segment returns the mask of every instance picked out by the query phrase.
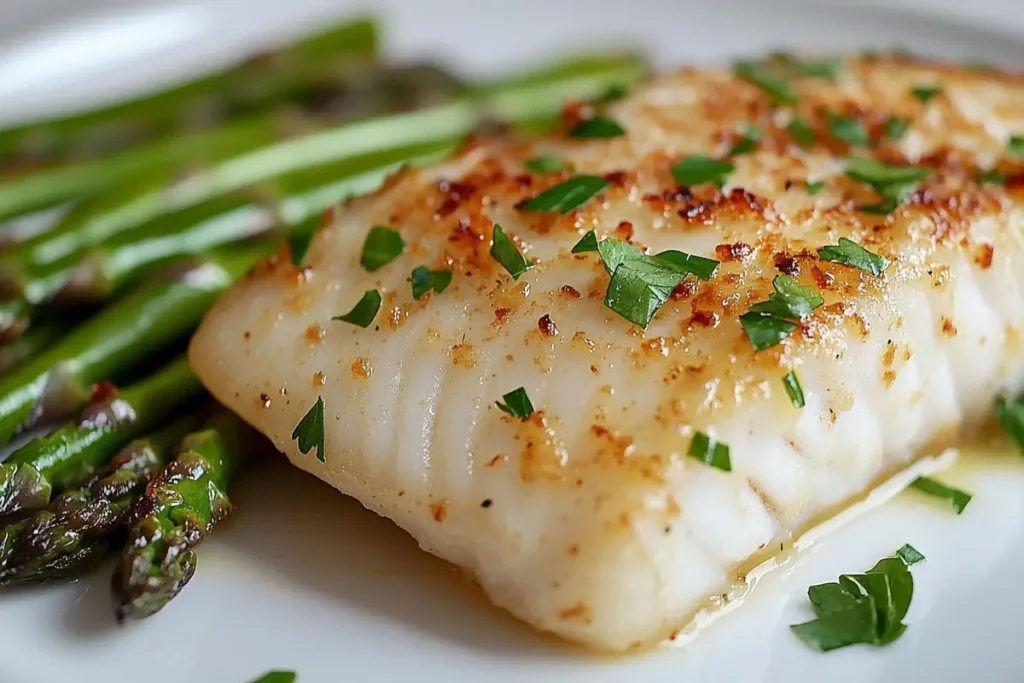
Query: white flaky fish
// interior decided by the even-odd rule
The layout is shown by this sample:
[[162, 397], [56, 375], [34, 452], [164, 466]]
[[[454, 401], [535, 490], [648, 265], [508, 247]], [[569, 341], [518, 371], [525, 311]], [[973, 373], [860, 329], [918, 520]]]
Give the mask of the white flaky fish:
[[[190, 361], [213, 394], [269, 437], [293, 462], [407, 530], [424, 549], [460, 567], [479, 583], [493, 602], [538, 628], [599, 649], [622, 650], [656, 641], [682, 626], [780, 546], [989, 417], [1000, 393], [1021, 389], [1024, 366], [1024, 167], [1013, 136], [1024, 135], [1024, 79], [882, 55], [845, 59], [830, 79], [785, 61], [739, 72], [689, 69], [651, 79], [611, 105], [567, 105], [561, 131], [539, 139], [482, 138], [440, 165], [402, 171], [375, 194], [353, 200], [319, 230], [300, 269], [284, 254], [264, 262], [216, 305], [191, 343]], [[361, 260], [372, 227], [389, 227], [404, 240], [376, 252], [383, 265], [370, 273]], [[367, 328], [341, 320], [372, 289], [383, 302]], [[317, 441], [317, 402], [322, 400], [324, 449], [301, 447], [293, 435], [302, 420], [304, 439]], [[533, 265], [514, 279], [518, 249]], [[522, 386], [533, 410], [514, 393]]]

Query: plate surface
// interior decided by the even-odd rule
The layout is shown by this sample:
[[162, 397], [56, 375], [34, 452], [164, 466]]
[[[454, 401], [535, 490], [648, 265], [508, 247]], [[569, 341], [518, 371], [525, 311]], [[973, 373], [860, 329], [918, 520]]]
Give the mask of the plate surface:
[[[740, 608], [716, 620], [694, 641], [626, 658], [597, 657], [538, 635], [496, 609], [447, 565], [423, 553], [396, 527], [277, 458], [257, 462], [233, 493], [238, 513], [201, 549], [199, 571], [189, 587], [163, 613], [146, 622], [119, 629], [111, 617], [108, 595], [109, 566], [75, 585], [0, 594], [0, 683], [245, 683], [271, 668], [297, 670], [300, 683], [387, 681], [437, 683], [459, 680], [628, 682], [927, 681], [949, 683], [976, 677], [991, 683], [1021, 681], [1024, 653], [1017, 641], [1024, 596], [1018, 577], [1024, 556], [1024, 466], [1013, 453], [968, 455], [943, 479], [976, 495], [960, 518], [941, 504], [908, 492], [846, 524], [762, 579]], [[641, 45], [661, 64], [715, 62], [780, 47], [837, 50], [895, 46], [950, 59], [973, 57], [1024, 67], [1024, 9], [1012, 2], [955, 3], [947, 0], [864, 3], [735, 0], [689, 4], [670, 0], [633, 0], [623, 3], [546, 0], [483, 3], [470, 0], [386, 0], [369, 4], [326, 0], [183, 2], [116, 2], [121, 11], [103, 16], [101, 2], [28, 2], [0, 21], [0, 120], [13, 120], [58, 107], [72, 107], [155, 84], [231, 58], [255, 41], [282, 37], [364, 8], [381, 14], [395, 58], [433, 55], [472, 75], [515, 68], [574, 48]], [[865, 569], [909, 541], [929, 559], [913, 569], [916, 587], [905, 637], [885, 649], [852, 648], [827, 655], [814, 655], [792, 636], [787, 625], [809, 619], [806, 586]], [[65, 22], [59, 28], [39, 28], [57, 15]]]

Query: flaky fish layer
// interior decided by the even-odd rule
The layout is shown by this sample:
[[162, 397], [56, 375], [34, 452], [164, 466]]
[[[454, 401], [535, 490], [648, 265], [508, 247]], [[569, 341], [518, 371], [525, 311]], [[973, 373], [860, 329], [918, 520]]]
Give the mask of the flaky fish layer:
[[[779, 103], [767, 90], [724, 71], [687, 69], [653, 79], [606, 109], [627, 134], [603, 139], [576, 139], [562, 133], [534, 141], [480, 139], [440, 166], [404, 171], [378, 193], [351, 202], [317, 235], [301, 270], [283, 256], [266, 262], [221, 300], [193, 339], [190, 360], [213, 394], [268, 436], [293, 462], [405, 528], [424, 548], [470, 572], [494, 602], [539, 628], [597, 648], [620, 650], [661, 638], [740, 580], [750, 562], [987, 417], [999, 392], [1019, 386], [1024, 369], [1024, 200], [1007, 140], [1024, 129], [1024, 82], [1014, 77], [885, 57], [845, 60], [835, 80], [799, 76], [789, 82], [798, 104]], [[711, 280], [685, 279], [644, 331], [603, 305], [610, 278], [596, 253], [569, 253], [587, 230], [655, 252], [673, 248], [722, 262]], [[737, 318], [770, 295], [776, 275], [790, 275], [825, 299], [781, 344], [756, 352]], [[880, 200], [873, 189], [843, 173], [853, 155], [928, 167], [935, 173], [890, 215], [873, 215], [856, 208]], [[725, 186], [680, 187], [670, 168], [690, 154], [722, 158], [753, 124], [764, 133], [754, 152], [733, 156]], [[605, 177], [609, 187], [570, 213], [526, 211], [523, 201], [584, 172]], [[359, 265], [364, 239], [374, 225], [391, 226], [408, 242], [401, 256], [372, 274]], [[891, 261], [882, 275], [817, 258], [817, 249], [848, 238]], [[325, 407], [326, 462], [299, 451], [292, 430], [320, 397]], [[496, 222], [536, 264], [516, 281], [488, 254]], [[721, 471], [686, 455], [697, 431], [730, 446], [732, 472]], [[414, 301], [409, 274], [419, 265], [454, 271], [447, 290]], [[370, 328], [335, 321], [372, 288], [383, 293], [383, 306]], [[522, 385], [537, 411], [525, 422], [503, 413], [494, 402]], [[858, 121], [874, 146], [851, 149], [836, 121]], [[566, 169], [546, 174], [528, 171], [523, 163], [539, 154], [556, 156]], [[791, 370], [800, 380], [807, 405], [795, 408], [782, 381]], [[812, 125], [817, 140], [801, 148], [790, 124], [796, 116]], [[977, 182], [975, 175], [996, 165], [1010, 177], [1006, 184]], [[910, 123], [899, 139], [891, 139], [890, 116]], [[566, 107], [567, 130], [587, 108]], [[927, 101], [912, 91], [939, 88]]]

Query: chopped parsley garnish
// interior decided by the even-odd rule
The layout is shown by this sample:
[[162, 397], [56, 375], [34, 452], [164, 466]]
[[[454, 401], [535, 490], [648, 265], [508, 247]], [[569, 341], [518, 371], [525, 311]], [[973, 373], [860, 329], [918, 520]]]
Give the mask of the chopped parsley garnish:
[[496, 401], [496, 405], [499, 409], [513, 417], [524, 420], [528, 419], [534, 413], [534, 408], [526, 392], [525, 388], [521, 387], [502, 396], [504, 402]]
[[424, 296], [427, 292], [432, 290], [440, 295], [451, 283], [453, 275], [451, 270], [431, 270], [425, 266], [418, 266], [412, 271], [411, 276], [412, 292], [414, 299], [419, 299]]
[[1014, 397], [1001, 397], [997, 403], [997, 417], [1002, 427], [1011, 441], [1024, 453], [1024, 392]]
[[697, 431], [694, 435], [688, 451], [688, 455], [706, 464], [729, 473], [731, 469], [730, 449], [728, 445], [721, 443], [710, 437], [705, 432]]
[[828, 651], [856, 644], [885, 645], [898, 639], [907, 629], [902, 621], [908, 611], [913, 593], [913, 580], [908, 565], [923, 559], [922, 555], [910, 546], [906, 545], [892, 557], [884, 558], [864, 574], [842, 574], [837, 582], [810, 586], [808, 596], [817, 618], [809, 622], [790, 626], [794, 633], [808, 645], [821, 651]]
[[818, 249], [818, 257], [822, 260], [858, 268], [874, 275], [880, 275], [889, 265], [889, 261], [885, 258], [872, 252], [848, 238], [840, 237], [837, 245], [830, 245]]
[[787, 126], [786, 130], [799, 146], [805, 148], [811, 147], [815, 141], [815, 134], [814, 130], [806, 120], [796, 116]]
[[795, 408], [802, 408], [806, 405], [803, 390], [795, 371], [791, 371], [783, 377], [783, 383], [792, 404]]
[[314, 235], [312, 231], [298, 231], [289, 235], [287, 239], [292, 262], [297, 268], [301, 267], [313, 239]]
[[272, 671], [265, 674], [251, 683], [294, 683], [297, 679], [297, 675], [295, 672], [287, 671]]
[[757, 145], [763, 138], [763, 131], [756, 126], [748, 125], [745, 129], [743, 136], [733, 145], [727, 153], [728, 156], [732, 156], [750, 153], [756, 149]]
[[826, 182], [818, 180], [820, 181], [806, 182], [806, 190], [808, 194], [812, 196], [815, 195], [822, 190]]
[[757, 352], [779, 344], [797, 328], [796, 322], [808, 316], [815, 309], [823, 304], [823, 298], [809, 287], [801, 286], [795, 278], [785, 275], [777, 275], [773, 281], [774, 293], [770, 295], [768, 301], [755, 304], [748, 312], [740, 316], [740, 323]]
[[926, 558], [921, 552], [909, 544], [905, 544], [897, 551], [896, 555], [899, 557], [909, 566], [916, 564], [925, 560]]
[[489, 254], [516, 280], [525, 272], [534, 266], [528, 259], [526, 259], [500, 225], [495, 224], [493, 234], [493, 241]]
[[972, 498], [971, 494], [965, 492], [945, 485], [938, 481], [928, 477], [918, 477], [908, 486], [931, 496], [949, 500], [956, 514], [961, 514]]
[[308, 454], [311, 449], [316, 447], [316, 458], [322, 462], [326, 461], [324, 428], [325, 422], [323, 398], [319, 395], [316, 402], [300, 421], [292, 433], [291, 438], [298, 441], [299, 450], [304, 455]]
[[383, 299], [377, 290], [367, 290], [362, 297], [349, 312], [343, 315], [333, 317], [332, 319], [345, 322], [356, 325], [363, 328], [367, 328], [373, 321], [379, 311]]
[[976, 182], [981, 183], [1006, 184], [1006, 175], [1003, 173], [993, 169], [979, 173], [975, 177]]
[[682, 186], [686, 187], [699, 185], [705, 183], [712, 183], [720, 188], [725, 184], [728, 174], [734, 170], [734, 165], [728, 162], [701, 155], [692, 155], [684, 158], [672, 166], [671, 172], [675, 180]]
[[573, 138], [610, 138], [625, 135], [626, 131], [617, 121], [608, 117], [600, 116], [596, 116], [581, 121], [570, 131], [569, 136]]
[[591, 175], [579, 175], [552, 187], [526, 202], [522, 207], [525, 211], [540, 212], [547, 212], [556, 211], [566, 214], [582, 205], [609, 186], [609, 182], [602, 177]]
[[1011, 136], [1008, 141], [1007, 148], [1010, 153], [1016, 156], [1024, 155], [1024, 137], [1018, 136]]
[[800, 76], [815, 78], [820, 78], [830, 80], [835, 80], [840, 74], [842, 70], [842, 60], [839, 58], [830, 58], [824, 60], [805, 62], [796, 61], [792, 63], [791, 68], [794, 73]]
[[530, 171], [541, 174], [548, 174], [557, 172], [564, 169], [565, 165], [563, 161], [557, 157], [548, 155], [541, 155], [532, 158], [524, 162], [524, 166]]
[[891, 166], [883, 162], [866, 158], [854, 158], [846, 170], [847, 176], [869, 185], [883, 198], [878, 204], [859, 206], [861, 210], [872, 213], [887, 214], [899, 206], [917, 190], [921, 182], [932, 175], [932, 169], [910, 166]]
[[693, 255], [676, 250], [667, 250], [654, 255], [657, 260], [673, 264], [685, 272], [692, 274], [704, 281], [710, 280], [721, 263], [716, 260]]
[[835, 116], [830, 114], [828, 117], [828, 129], [833, 136], [853, 147], [872, 147], [873, 143], [867, 131], [861, 122], [855, 118]]
[[917, 86], [911, 89], [912, 94], [923, 103], [926, 103], [942, 91], [941, 87], [934, 85], [927, 85], [925, 86]]
[[378, 270], [396, 258], [404, 251], [406, 244], [404, 240], [398, 232], [388, 227], [380, 226], [373, 226], [369, 232], [364, 243], [360, 262], [367, 271], [372, 272]]
[[575, 254], [598, 251], [598, 243], [595, 232], [591, 230], [586, 232], [572, 249], [571, 253]]
[[889, 116], [886, 120], [884, 126], [884, 133], [885, 137], [893, 141], [898, 140], [906, 133], [910, 125], [910, 121], [906, 119], [901, 119], [894, 116]]
[[788, 83], [782, 79], [775, 76], [763, 67], [756, 63], [747, 61], [737, 62], [734, 68], [734, 73], [739, 77], [757, 86], [777, 102], [792, 105], [798, 101], [796, 94], [791, 90]]

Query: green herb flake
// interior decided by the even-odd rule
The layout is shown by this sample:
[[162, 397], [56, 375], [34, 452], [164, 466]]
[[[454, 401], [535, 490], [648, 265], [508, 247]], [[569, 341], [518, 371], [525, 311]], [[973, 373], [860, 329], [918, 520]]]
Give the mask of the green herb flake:
[[911, 91], [914, 96], [923, 103], [926, 103], [942, 92], [941, 86], [933, 85], [927, 85], [923, 86], [917, 86], [912, 88]]
[[1008, 151], [1013, 155], [1020, 156], [1024, 155], [1024, 137], [1014, 135], [1009, 138], [1007, 145]]
[[900, 139], [906, 132], [909, 128], [911, 122], [907, 119], [903, 119], [893, 116], [889, 116], [884, 123], [884, 134], [886, 138], [895, 141]]
[[626, 134], [625, 130], [616, 120], [603, 116], [596, 116], [583, 120], [573, 127], [568, 136], [574, 138], [609, 138], [618, 137]]
[[779, 344], [797, 328], [796, 324], [769, 314], [749, 312], [739, 316], [740, 323], [756, 351], [760, 351]]
[[818, 249], [818, 257], [822, 260], [858, 268], [877, 276], [884, 272], [890, 263], [886, 258], [871, 252], [855, 242], [846, 238], [840, 237], [837, 245], [831, 245]]
[[853, 147], [872, 147], [873, 143], [867, 131], [861, 122], [855, 118], [835, 116], [830, 114], [827, 119], [828, 129], [833, 136]]
[[515, 244], [500, 225], [495, 224], [493, 234], [493, 241], [489, 254], [516, 280], [525, 272], [534, 266], [519, 250]]
[[997, 418], [1008, 437], [1024, 455], [1024, 392], [1014, 397], [1000, 397], [997, 402]]
[[805, 399], [803, 390], [795, 371], [791, 371], [783, 377], [783, 383], [792, 405], [796, 408], [803, 408], [805, 405]]
[[676, 250], [667, 250], [657, 254], [654, 258], [660, 262], [666, 262], [671, 264], [686, 273], [694, 275], [703, 281], [708, 281], [713, 277], [721, 262], [716, 260], [693, 255]]
[[380, 293], [376, 290], [367, 290], [362, 297], [349, 312], [343, 315], [333, 317], [332, 320], [336, 320], [346, 322], [366, 329], [373, 321], [380, 309], [382, 300]]
[[406, 243], [399, 233], [391, 228], [383, 226], [373, 226], [369, 232], [364, 242], [360, 263], [368, 272], [375, 272], [395, 259], [405, 250]]
[[717, 441], [701, 431], [697, 431], [694, 435], [688, 451], [688, 455], [706, 464], [726, 472], [731, 472], [730, 450], [728, 445]]
[[495, 404], [499, 409], [513, 417], [523, 420], [528, 419], [534, 412], [534, 408], [526, 392], [525, 388], [521, 387], [502, 396], [503, 402], [498, 400]]
[[734, 68], [735, 75], [757, 86], [778, 103], [790, 105], [796, 104], [798, 100], [797, 96], [791, 89], [786, 81], [777, 77], [755, 62], [743, 61], [737, 63]]
[[882, 201], [876, 204], [861, 206], [860, 209], [871, 213], [886, 214], [898, 207], [917, 190], [921, 182], [932, 175], [932, 169], [909, 166], [892, 166], [876, 160], [864, 158], [854, 158], [846, 170], [846, 176], [869, 185], [882, 196]]
[[830, 58], [825, 60], [812, 61], [794, 62], [791, 67], [792, 71], [799, 76], [829, 80], [836, 80], [842, 71], [842, 60], [839, 58]]
[[521, 205], [523, 210], [534, 212], [548, 212], [557, 211], [564, 215], [581, 206], [608, 187], [610, 183], [602, 177], [591, 175], [579, 175], [552, 187]]
[[272, 671], [265, 674], [251, 683], [294, 683], [297, 679], [297, 675], [295, 672], [287, 671]]
[[432, 290], [440, 295], [451, 283], [453, 275], [451, 270], [431, 270], [425, 266], [418, 266], [412, 271], [411, 276], [412, 293], [414, 298], [418, 300], [424, 296], [427, 292]]
[[820, 192], [824, 187], [826, 182], [822, 181], [816, 181], [810, 182], [810, 181], [806, 183], [806, 190], [808, 195], [813, 196]]
[[909, 545], [904, 545], [895, 556], [882, 559], [864, 574], [842, 574], [837, 582], [812, 586], [808, 590], [808, 597], [817, 618], [809, 622], [791, 626], [794, 634], [811, 647], [821, 651], [828, 651], [856, 644], [869, 644], [880, 646], [893, 642], [905, 632], [906, 626], [902, 621], [909, 609], [913, 593], [913, 579], [908, 566], [925, 558]]
[[300, 452], [304, 455], [308, 454], [311, 449], [315, 447], [317, 459], [322, 462], [326, 461], [324, 428], [325, 424], [325, 418], [324, 403], [322, 397], [318, 396], [317, 400], [313, 406], [298, 423], [291, 436], [292, 440], [297, 440]]
[[816, 137], [814, 130], [806, 120], [796, 116], [787, 126], [786, 130], [798, 145], [803, 148], [809, 148], [815, 143]]
[[756, 126], [748, 125], [745, 129], [743, 136], [727, 151], [727, 156], [733, 156], [751, 153], [756, 149], [757, 145], [763, 138], [763, 131]]
[[524, 162], [524, 166], [531, 171], [540, 174], [551, 174], [563, 170], [565, 166], [564, 162], [557, 157], [548, 155], [539, 155]]
[[314, 236], [313, 232], [294, 232], [288, 236], [289, 251], [291, 256], [291, 261], [295, 267], [301, 268]]
[[1007, 176], [1003, 173], [993, 169], [979, 173], [975, 177], [975, 181], [979, 183], [1006, 184]]
[[571, 253], [575, 254], [599, 251], [598, 250], [598, 242], [594, 231], [590, 230], [585, 233], [572, 249]]
[[908, 486], [929, 495], [949, 500], [956, 514], [961, 514], [967, 506], [972, 498], [972, 496], [964, 491], [949, 487], [934, 479], [927, 477], [918, 477]]
[[687, 187], [699, 185], [705, 183], [712, 183], [721, 188], [725, 183], [729, 174], [734, 170], [734, 165], [728, 162], [701, 155], [692, 155], [684, 158], [672, 166], [671, 172], [675, 180], [682, 186]]
[[909, 544], [904, 544], [897, 552], [896, 554], [908, 567], [918, 563], [925, 561], [926, 557], [918, 550]]
[[773, 281], [774, 293], [770, 295], [768, 301], [754, 304], [749, 311], [738, 318], [756, 352], [778, 345], [797, 328], [796, 322], [806, 317], [823, 303], [822, 297], [811, 288], [799, 285], [796, 279], [786, 275], [777, 275]]

